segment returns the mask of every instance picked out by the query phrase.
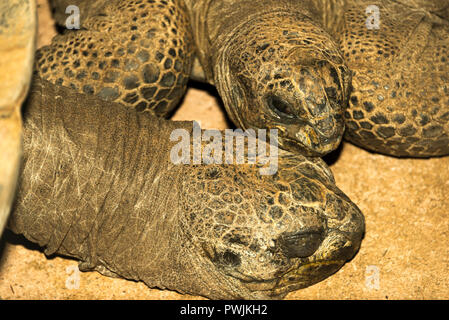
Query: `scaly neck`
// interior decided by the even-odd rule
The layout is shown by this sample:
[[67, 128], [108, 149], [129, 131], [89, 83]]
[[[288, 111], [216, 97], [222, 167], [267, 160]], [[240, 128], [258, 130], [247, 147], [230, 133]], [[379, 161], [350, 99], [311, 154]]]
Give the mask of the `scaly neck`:
[[275, 12], [281, 12], [304, 15], [320, 24], [331, 33], [338, 29], [342, 19], [344, 10], [347, 0], [306, 0], [302, 1], [292, 0], [258, 0], [255, 6], [255, 0], [184, 0], [190, 15], [192, 27], [197, 48], [197, 54], [205, 73], [207, 79], [210, 83], [214, 84], [214, 65], [216, 62], [217, 53], [229, 37], [232, 37], [233, 32], [238, 32], [239, 25], [252, 22], [250, 20]]

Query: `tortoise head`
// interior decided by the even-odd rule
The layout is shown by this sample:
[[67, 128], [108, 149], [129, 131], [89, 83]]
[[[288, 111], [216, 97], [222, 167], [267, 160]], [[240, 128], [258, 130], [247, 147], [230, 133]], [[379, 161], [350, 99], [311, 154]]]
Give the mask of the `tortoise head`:
[[326, 278], [338, 270], [343, 264], [354, 256], [360, 245], [364, 229], [364, 218], [360, 211], [335, 185], [332, 174], [322, 160], [317, 158], [307, 158], [281, 151], [280, 170], [274, 176], [261, 176], [253, 165], [231, 167], [201, 166], [183, 181], [183, 195], [195, 195], [182, 198], [182, 230], [187, 233], [186, 238], [192, 245], [191, 256], [202, 265], [201, 270], [208, 275], [206, 283], [212, 287], [219, 287], [223, 296], [234, 298], [279, 298], [291, 291], [309, 286]]
[[256, 20], [245, 23], [227, 40], [225, 45], [217, 50], [218, 54], [214, 75], [216, 85], [231, 119], [239, 126], [245, 128], [277, 128], [279, 132], [279, 144], [284, 149], [313, 156], [321, 156], [335, 149], [340, 143], [344, 130], [343, 112], [347, 102], [350, 79], [350, 73], [337, 47], [327, 33], [307, 18], [290, 13], [275, 13], [259, 15]]

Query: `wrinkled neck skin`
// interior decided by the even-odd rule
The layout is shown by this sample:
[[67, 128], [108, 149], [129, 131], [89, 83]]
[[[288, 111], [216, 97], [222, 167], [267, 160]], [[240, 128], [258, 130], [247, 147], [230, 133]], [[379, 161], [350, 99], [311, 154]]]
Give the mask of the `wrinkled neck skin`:
[[133, 109], [125, 113], [122, 106], [97, 100], [85, 95], [76, 95], [69, 89], [52, 85], [47, 82], [36, 80], [24, 114], [24, 153], [14, 209], [8, 226], [11, 230], [44, 247], [47, 255], [58, 254], [73, 257], [81, 261], [80, 270], [95, 270], [105, 275], [144, 281], [148, 286], [216, 298], [244, 297], [249, 298], [267, 298], [242, 287], [236, 281], [218, 272], [211, 263], [202, 258], [188, 237], [180, 228], [181, 214], [179, 203], [182, 181], [188, 166], [173, 165], [170, 160], [170, 132], [176, 128], [182, 128], [190, 132], [193, 124], [186, 122], [169, 122], [147, 114], [137, 114]]

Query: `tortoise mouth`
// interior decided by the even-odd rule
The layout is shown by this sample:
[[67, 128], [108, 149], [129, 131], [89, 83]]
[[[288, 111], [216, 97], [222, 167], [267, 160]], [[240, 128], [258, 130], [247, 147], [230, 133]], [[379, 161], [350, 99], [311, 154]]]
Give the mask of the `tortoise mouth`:
[[[334, 129], [329, 135], [321, 132], [316, 125], [307, 123], [297, 125], [291, 124], [284, 129], [280, 128], [278, 129], [284, 132], [279, 137], [279, 145], [284, 149], [294, 152], [304, 154], [308, 156], [322, 156], [333, 151], [338, 147], [342, 140], [345, 126], [344, 123], [339, 124], [335, 124]], [[318, 121], [332, 122], [336, 120], [331, 116], [326, 119]]]
[[[342, 140], [345, 126], [342, 112], [331, 107], [331, 103], [326, 104], [326, 107], [320, 107], [329, 110], [318, 115], [308, 114], [308, 115], [297, 106], [298, 102], [290, 102], [278, 95], [269, 94], [265, 97], [263, 105], [268, 115], [267, 120], [271, 118], [270, 122], [281, 132], [279, 142], [281, 147], [291, 151], [314, 156], [320, 156], [328, 153], [336, 149]], [[263, 125], [261, 122], [254, 125]]]
[[[289, 293], [310, 286], [327, 278], [339, 270], [346, 262], [345, 260], [335, 260], [333, 261], [320, 261], [308, 263], [290, 271], [283, 275], [282, 278], [277, 278], [251, 283], [244, 283], [244, 285], [254, 293], [259, 295], [263, 294], [273, 298], [283, 297]], [[306, 273], [309, 277], [313, 274], [314, 281], [309, 282], [305, 284], [299, 281]]]
[[306, 258], [297, 258], [288, 259], [289, 266], [286, 270], [280, 271], [272, 277], [265, 279], [256, 279], [248, 280], [248, 277], [237, 272], [233, 272], [231, 276], [239, 281], [245, 287], [255, 294], [262, 294], [273, 298], [282, 297], [292, 291], [307, 287], [319, 282], [327, 278], [339, 270], [344, 264], [355, 256], [359, 249], [362, 238], [362, 233], [358, 230], [349, 235], [337, 230], [330, 230], [321, 245], [314, 254]]

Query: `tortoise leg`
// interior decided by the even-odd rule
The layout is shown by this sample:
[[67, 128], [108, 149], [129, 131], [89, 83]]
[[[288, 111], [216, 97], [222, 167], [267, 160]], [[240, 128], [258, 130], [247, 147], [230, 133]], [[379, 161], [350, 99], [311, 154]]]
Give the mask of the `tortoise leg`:
[[[417, 9], [398, 3], [365, 1], [356, 3], [347, 9], [344, 26], [341, 30], [340, 45], [350, 68], [354, 73], [352, 84], [353, 88], [349, 102], [349, 110], [345, 111], [346, 129], [346, 138], [353, 143], [373, 151], [393, 156], [422, 157], [440, 156], [449, 154], [449, 89], [448, 82], [449, 64], [449, 22], [427, 11], [423, 8]], [[365, 24], [365, 9], [368, 4], [376, 4], [380, 9], [380, 24], [378, 29], [368, 29]]]
[[447, 1], [443, 0], [415, 0], [411, 3], [407, 1], [403, 0], [399, 2], [401, 2], [407, 5], [416, 7], [417, 8], [421, 8], [427, 10], [432, 13], [436, 15], [444, 18], [449, 19], [449, 4]]
[[[80, 10], [81, 30], [67, 32], [54, 38], [52, 44], [39, 50], [36, 59], [36, 72], [43, 78], [53, 83], [73, 88], [80, 93], [93, 94], [104, 100], [118, 102], [135, 108], [139, 111], [150, 110], [161, 116], [166, 116], [178, 103], [185, 91], [193, 60], [193, 44], [187, 16], [181, 2], [177, 0], [170, 1], [149, 1], [143, 3], [139, 1], [102, 1], [96, 2], [97, 10], [87, 10], [87, 5], [81, 5]], [[101, 6], [101, 2], [106, 4]]]
[[0, 2], [0, 10], [2, 17], [0, 21], [0, 151], [0, 234], [3, 229], [10, 210], [17, 179], [21, 149], [22, 122], [20, 112], [20, 107], [27, 93], [30, 81], [35, 47], [36, 21], [36, 6], [34, 0], [11, 0]]

